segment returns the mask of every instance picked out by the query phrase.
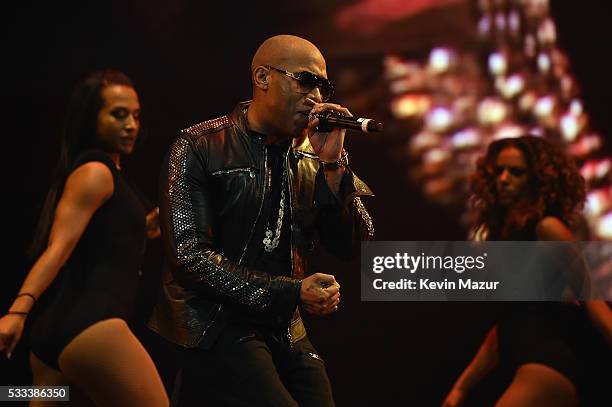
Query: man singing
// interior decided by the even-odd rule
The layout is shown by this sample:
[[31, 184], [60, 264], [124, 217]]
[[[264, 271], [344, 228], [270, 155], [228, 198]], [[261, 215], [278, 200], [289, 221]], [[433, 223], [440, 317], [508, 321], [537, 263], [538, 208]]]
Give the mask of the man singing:
[[279, 35], [268, 39], [257, 50], [252, 61], [253, 101], [239, 104], [230, 115], [203, 122], [181, 131], [170, 150], [162, 169], [160, 215], [166, 258], [161, 294], [150, 322], [151, 328], [181, 348], [183, 356], [180, 404], [193, 405], [194, 396], [205, 406], [334, 406], [331, 388], [322, 359], [309, 341], [298, 310], [321, 316], [337, 311], [340, 297], [339, 285], [332, 273], [305, 273], [315, 237], [332, 253], [345, 260], [358, 252], [361, 240], [373, 239], [373, 223], [359, 196], [373, 196], [370, 189], [354, 175], [348, 165], [348, 153], [343, 149], [345, 129], [317, 133], [318, 113], [332, 111], [345, 116], [352, 116], [347, 108], [328, 102], [335, 88], [327, 78], [325, 59], [310, 41], [295, 36]]

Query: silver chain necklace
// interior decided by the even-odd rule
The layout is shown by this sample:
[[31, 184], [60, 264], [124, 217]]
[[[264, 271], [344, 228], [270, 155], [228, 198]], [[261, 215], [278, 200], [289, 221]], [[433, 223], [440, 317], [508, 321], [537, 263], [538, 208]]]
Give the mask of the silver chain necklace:
[[287, 175], [286, 160], [283, 160], [283, 171], [282, 180], [280, 201], [277, 221], [275, 231], [270, 230], [270, 225], [268, 225], [263, 241], [264, 245], [264, 249], [269, 253], [278, 247], [281, 235], [282, 227], [282, 223], [284, 214], [285, 198], [285, 192], [287, 180]]

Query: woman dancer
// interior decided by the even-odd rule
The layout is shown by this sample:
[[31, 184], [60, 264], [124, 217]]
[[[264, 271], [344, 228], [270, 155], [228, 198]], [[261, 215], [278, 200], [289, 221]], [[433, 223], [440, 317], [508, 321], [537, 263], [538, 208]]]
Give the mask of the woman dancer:
[[112, 70], [103, 70], [92, 74], [79, 84], [71, 97], [62, 134], [60, 162], [39, 223], [33, 246], [37, 258], [7, 314], [0, 319], [0, 349], [10, 356], [21, 336], [26, 318], [43, 292], [49, 288], [44, 308], [40, 310], [32, 325], [30, 362], [35, 386], [69, 385], [71, 399], [103, 406], [168, 406], [168, 400], [161, 379], [151, 358], [127, 325], [133, 310], [139, 271], [143, 258], [146, 235], [155, 236], [155, 213], [147, 216], [139, 200], [121, 175], [120, 156], [131, 154], [139, 134], [140, 124], [140, 103], [133, 84], [125, 74]]
[[[587, 301], [581, 304], [576, 301], [538, 303], [509, 303], [507, 312], [489, 332], [475, 357], [458, 379], [443, 403], [444, 407], [462, 406], [469, 390], [500, 362], [511, 365], [515, 372], [512, 382], [497, 402], [497, 407], [548, 406], [576, 406], [578, 402], [578, 386], [585, 373], [583, 338], [589, 335], [602, 335], [612, 347], [612, 315], [606, 303], [599, 301]], [[489, 240], [575, 240], [569, 228], [585, 198], [584, 181], [578, 173], [574, 164], [554, 145], [538, 137], [525, 136], [495, 141], [489, 146], [486, 156], [479, 160], [476, 172], [472, 178], [473, 203], [479, 215], [474, 230], [478, 238]], [[593, 326], [600, 332], [594, 332]]]

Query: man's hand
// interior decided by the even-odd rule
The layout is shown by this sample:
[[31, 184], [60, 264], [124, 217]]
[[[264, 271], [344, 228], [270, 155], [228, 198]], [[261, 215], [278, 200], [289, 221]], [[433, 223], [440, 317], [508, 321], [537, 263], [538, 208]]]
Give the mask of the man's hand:
[[348, 117], [352, 117], [351, 111], [340, 105], [328, 103], [315, 103], [310, 112], [310, 119], [306, 130], [311, 144], [315, 152], [323, 162], [333, 162], [339, 160], [341, 157], [346, 131], [345, 129], [335, 129], [330, 132], [316, 132], [315, 128], [319, 125], [319, 119], [315, 116], [324, 111], [328, 111], [332, 110]]
[[[306, 131], [310, 142], [315, 152], [321, 161], [329, 163], [338, 161], [342, 155], [344, 141], [346, 129], [334, 129], [330, 132], [318, 132], [314, 129], [319, 125], [319, 119], [315, 116], [324, 111], [332, 110], [348, 117], [352, 117], [351, 112], [346, 108], [336, 104], [326, 103], [314, 103], [310, 113], [310, 118]], [[337, 168], [339, 169], [324, 172], [326, 182], [333, 194], [338, 197], [341, 181], [345, 171], [344, 167]]]
[[301, 304], [303, 309], [309, 313], [315, 315], [324, 316], [337, 310], [339, 302], [340, 294], [339, 290], [340, 286], [336, 281], [334, 276], [321, 273], [316, 273], [302, 280], [300, 295]]

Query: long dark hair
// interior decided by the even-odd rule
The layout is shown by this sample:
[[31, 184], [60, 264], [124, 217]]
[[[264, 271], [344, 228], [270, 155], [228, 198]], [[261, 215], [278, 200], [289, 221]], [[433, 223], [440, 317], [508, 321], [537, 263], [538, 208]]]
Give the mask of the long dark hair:
[[[582, 208], [585, 198], [585, 182], [578, 172], [574, 161], [569, 157], [556, 145], [540, 137], [523, 136], [518, 138], [508, 138], [495, 141], [489, 145], [486, 155], [478, 160], [476, 170], [470, 180], [472, 196], [470, 202], [477, 215], [475, 225], [476, 229], [483, 228], [488, 232], [488, 239], [504, 239], [524, 229], [526, 225], [536, 222], [546, 216], [556, 216], [570, 226], [575, 221], [578, 210]], [[526, 196], [509, 213], [499, 204], [496, 183], [495, 161], [502, 150], [509, 147], [513, 147], [521, 151], [527, 163], [529, 179]]]
[[77, 157], [81, 152], [97, 147], [97, 122], [98, 114], [104, 103], [101, 90], [112, 85], [122, 85], [134, 88], [133, 82], [122, 72], [110, 69], [104, 69], [91, 74], [79, 82], [75, 88], [69, 100], [61, 134], [59, 161], [55, 170], [51, 186], [47, 194], [39, 220], [35, 230], [33, 242], [29, 250], [29, 254], [34, 257], [38, 257], [46, 247], [56, 207], [63, 190], [66, 179], [71, 171]]

